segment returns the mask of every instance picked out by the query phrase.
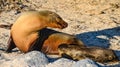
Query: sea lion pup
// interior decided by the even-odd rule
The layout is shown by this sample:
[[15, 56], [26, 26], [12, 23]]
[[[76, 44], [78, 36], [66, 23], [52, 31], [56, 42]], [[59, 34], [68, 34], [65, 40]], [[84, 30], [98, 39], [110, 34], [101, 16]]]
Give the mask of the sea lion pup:
[[[50, 11], [29, 11], [27, 12], [26, 12], [22, 14], [21, 15], [12, 26], [10, 31], [10, 35], [11, 35], [9, 40], [8, 43], [8, 47], [6, 51], [9, 52], [11, 52], [12, 49], [16, 47], [18, 47], [20, 51], [25, 52], [27, 52], [33, 50], [35, 49], [31, 47], [34, 46], [32, 45], [38, 44], [38, 42], [40, 42], [39, 39], [40, 41], [39, 37], [39, 33], [38, 35], [39, 30], [40, 30], [47, 27], [56, 28], [62, 29], [67, 27], [68, 25], [59, 15], [54, 12]], [[39, 43], [40, 45], [41, 43]]]
[[55, 55], [59, 54], [58, 51], [58, 47], [59, 45], [64, 43], [67, 44], [75, 44], [79, 46], [80, 47], [85, 47], [85, 46], [82, 41], [81, 41], [78, 39], [73, 35], [68, 34], [61, 32], [56, 31], [48, 28], [45, 28], [39, 31], [40, 36], [39, 34], [40, 38], [40, 40], [41, 38], [43, 42], [42, 45], [42, 49], [40, 48], [40, 44], [38, 45], [34, 45], [33, 48], [36, 47], [34, 48], [41, 49], [42, 52], [46, 54], [57, 54]]
[[72, 58], [74, 60], [79, 60], [87, 58], [89, 58], [95, 61], [103, 63], [106, 62], [114, 61], [112, 62], [117, 61], [118, 61], [118, 59], [114, 52], [112, 51], [114, 50], [108, 49], [97, 47], [79, 47], [74, 45], [70, 45], [62, 44], [58, 47], [59, 54], [63, 57], [70, 58], [71, 59]]

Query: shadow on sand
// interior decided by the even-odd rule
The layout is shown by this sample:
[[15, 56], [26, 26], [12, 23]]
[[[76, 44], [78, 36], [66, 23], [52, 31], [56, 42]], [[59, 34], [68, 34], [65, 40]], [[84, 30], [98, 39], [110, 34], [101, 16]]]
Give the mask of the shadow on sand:
[[113, 36], [120, 36], [120, 27], [116, 27], [114, 28], [106, 29], [98, 31], [86, 32], [84, 33], [76, 34], [76, 37], [84, 42], [86, 46], [97, 46], [105, 48], [109, 48], [110, 44], [109, 38], [110, 39], [117, 39]]
[[[111, 28], [98, 31], [85, 32], [85, 33], [76, 34], [76, 37], [82, 41], [83, 41], [86, 46], [95, 46], [105, 48], [109, 48], [111, 44], [110, 43], [109, 39], [114, 39], [118, 40], [118, 39], [114, 37], [116, 36], [120, 36], [120, 27], [114, 27], [116, 28]], [[114, 50], [114, 51], [120, 61], [120, 50]], [[114, 64], [116, 65], [105, 66], [108, 67], [119, 67], [120, 65], [120, 64]]]

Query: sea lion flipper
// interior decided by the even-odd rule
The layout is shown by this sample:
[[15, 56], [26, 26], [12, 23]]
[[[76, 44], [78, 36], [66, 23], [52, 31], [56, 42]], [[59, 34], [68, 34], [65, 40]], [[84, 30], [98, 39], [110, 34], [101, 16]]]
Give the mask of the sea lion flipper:
[[0, 28], [11, 29], [11, 28], [13, 24], [8, 25], [2, 24], [1, 23]]
[[[48, 34], [47, 32], [50, 30], [45, 31], [45, 28], [40, 30], [38, 34], [38, 38], [34, 41], [34, 43], [32, 43], [32, 46], [30, 46], [28, 51], [37, 50], [37, 51], [41, 51], [42, 49], [44, 41], [48, 38], [49, 35], [53, 33], [49, 33], [49, 35]], [[46, 34], [47, 33], [47, 34]]]
[[16, 46], [13, 40], [12, 36], [11, 35], [8, 41], [8, 44], [6, 52], [9, 52], [7, 53], [11, 52], [12, 49], [16, 47]]
[[30, 45], [30, 49], [29, 47], [28, 52], [30, 51], [37, 50], [35, 51], [40, 51], [42, 47], [42, 43], [44, 42], [40, 41], [43, 39], [37, 38], [33, 44], [32, 45], [31, 47]]

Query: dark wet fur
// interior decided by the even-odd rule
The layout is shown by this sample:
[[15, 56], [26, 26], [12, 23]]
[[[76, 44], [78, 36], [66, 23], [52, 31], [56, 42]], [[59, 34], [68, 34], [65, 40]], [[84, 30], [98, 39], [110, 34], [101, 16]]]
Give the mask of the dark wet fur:
[[11, 28], [13, 24], [8, 25], [2, 24], [1, 23], [0, 28], [11, 29]]
[[[64, 57], [65, 56], [67, 58], [72, 57], [74, 61], [75, 60], [80, 60], [85, 58], [89, 58], [95, 61], [103, 63], [106, 62], [112, 62], [110, 61], [115, 62], [116, 61], [117, 63], [118, 59], [116, 55], [113, 50], [109, 49], [102, 48], [98, 47], [79, 47], [75, 45], [71, 45], [61, 44], [58, 48], [59, 51], [63, 53], [61, 54], [65, 54], [64, 55], [60, 55]], [[111, 57], [111, 59], [109, 59], [109, 54]], [[73, 49], [74, 51], [75, 52], [72, 51]]]

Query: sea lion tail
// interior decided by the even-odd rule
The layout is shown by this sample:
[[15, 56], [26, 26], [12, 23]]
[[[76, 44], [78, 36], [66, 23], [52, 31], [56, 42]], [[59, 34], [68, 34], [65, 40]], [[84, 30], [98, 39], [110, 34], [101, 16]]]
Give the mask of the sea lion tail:
[[11, 28], [13, 24], [8, 25], [4, 24], [2, 24], [1, 23], [0, 28], [11, 29]]

